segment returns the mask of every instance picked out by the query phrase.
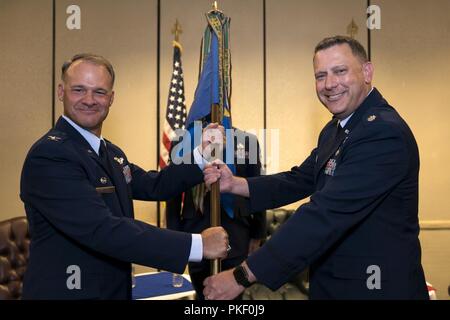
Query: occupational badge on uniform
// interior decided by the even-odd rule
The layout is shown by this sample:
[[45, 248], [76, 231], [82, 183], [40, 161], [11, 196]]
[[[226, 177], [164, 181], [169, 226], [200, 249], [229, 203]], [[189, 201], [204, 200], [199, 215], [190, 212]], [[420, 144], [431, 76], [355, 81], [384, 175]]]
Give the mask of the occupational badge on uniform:
[[106, 177], [101, 177], [100, 180], [101, 184], [107, 184], [108, 180]]
[[129, 184], [131, 182], [132, 178], [131, 171], [129, 165], [125, 165], [123, 168], [123, 172], [126, 183]]
[[330, 158], [326, 165], [324, 172], [327, 175], [334, 176], [334, 174], [336, 167], [336, 160], [332, 158], [331, 160]]
[[371, 122], [375, 120], [376, 118], [376, 116], [374, 115], [372, 115], [368, 117], [367, 120], [367, 121]]
[[120, 164], [121, 166], [123, 164], [124, 160], [124, 158], [120, 157], [114, 157], [114, 160]]
[[236, 158], [241, 159], [245, 159], [245, 147], [242, 143], [238, 143], [236, 150]]
[[61, 137], [50, 135], [48, 136], [48, 140], [55, 141], [60, 141], [61, 139]]

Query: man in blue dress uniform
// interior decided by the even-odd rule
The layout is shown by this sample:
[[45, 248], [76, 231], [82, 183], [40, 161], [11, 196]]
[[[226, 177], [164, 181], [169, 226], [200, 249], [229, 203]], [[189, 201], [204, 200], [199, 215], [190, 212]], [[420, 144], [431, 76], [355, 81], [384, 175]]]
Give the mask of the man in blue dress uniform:
[[295, 213], [266, 244], [236, 268], [206, 279], [204, 294], [209, 299], [228, 299], [237, 295], [256, 280], [275, 290], [293, 276], [310, 266], [310, 299], [429, 299], [421, 263], [418, 215], [418, 188], [419, 156], [416, 141], [408, 125], [372, 85], [373, 67], [360, 43], [348, 37], [336, 36], [322, 40], [316, 47], [313, 61], [317, 95], [324, 106], [333, 114], [333, 118], [320, 133], [317, 146], [303, 163], [286, 172], [260, 177], [246, 179], [232, 176], [225, 166], [207, 168], [207, 185], [221, 177], [221, 190], [249, 197], [249, 204], [253, 210], [279, 207], [310, 196], [310, 201], [299, 207]]
[[62, 82], [58, 88], [58, 96], [64, 106], [64, 114], [52, 129], [34, 144], [27, 155], [22, 171], [20, 196], [24, 203], [29, 223], [31, 239], [29, 260], [24, 280], [23, 299], [131, 299], [131, 263], [139, 264], [182, 273], [189, 261], [199, 261], [203, 258], [223, 258], [227, 255], [228, 236], [221, 227], [208, 229], [199, 234], [191, 234], [161, 229], [134, 219], [132, 199], [145, 200], [161, 200], [170, 198], [204, 180], [202, 172], [196, 164], [172, 165], [159, 172], [153, 171], [147, 172], [129, 161], [121, 149], [101, 136], [102, 125], [107, 116], [114, 97], [113, 85], [115, 74], [112, 66], [104, 57], [88, 54], [79, 54], [62, 66]]

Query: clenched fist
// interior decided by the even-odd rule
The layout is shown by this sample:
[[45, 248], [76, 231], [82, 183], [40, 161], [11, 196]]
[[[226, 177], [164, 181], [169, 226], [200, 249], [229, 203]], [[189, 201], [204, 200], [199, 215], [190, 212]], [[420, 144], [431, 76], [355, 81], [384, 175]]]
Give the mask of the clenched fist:
[[212, 227], [204, 230], [201, 234], [203, 245], [203, 257], [208, 259], [225, 258], [227, 255], [227, 250], [229, 245], [228, 236], [227, 232], [221, 227]]

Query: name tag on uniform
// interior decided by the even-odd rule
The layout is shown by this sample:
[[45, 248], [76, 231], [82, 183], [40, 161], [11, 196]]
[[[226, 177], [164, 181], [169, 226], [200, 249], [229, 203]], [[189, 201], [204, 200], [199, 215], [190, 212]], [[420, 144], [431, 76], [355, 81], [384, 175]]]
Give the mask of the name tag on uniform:
[[332, 158], [331, 160], [330, 158], [326, 165], [324, 172], [327, 175], [334, 176], [334, 174], [336, 167], [336, 160]]
[[97, 186], [96, 191], [101, 194], [114, 193], [115, 191], [115, 187], [113, 186], [108, 186], [106, 187], [98, 187]]
[[123, 173], [126, 183], [128, 184], [132, 181], [132, 177], [131, 172], [129, 165], [125, 165], [123, 168]]

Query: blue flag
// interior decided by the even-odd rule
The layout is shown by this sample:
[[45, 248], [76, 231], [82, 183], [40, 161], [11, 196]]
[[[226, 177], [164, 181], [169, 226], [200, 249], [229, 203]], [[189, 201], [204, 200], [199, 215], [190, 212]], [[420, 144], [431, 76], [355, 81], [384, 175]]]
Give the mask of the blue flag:
[[[202, 42], [202, 48], [201, 71], [193, 102], [186, 121], [186, 126], [192, 137], [194, 137], [194, 121], [201, 121], [204, 127], [211, 122], [211, 106], [215, 104], [219, 105], [222, 122], [227, 134], [227, 145], [225, 149], [223, 162], [226, 162], [231, 171], [235, 174], [233, 139], [232, 130], [227, 130], [232, 128], [230, 105], [230, 87], [231, 83], [230, 78], [231, 64], [228, 46], [228, 36], [230, 19], [220, 12], [212, 11], [206, 15], [208, 23]], [[197, 210], [203, 211], [203, 200], [205, 193], [204, 183], [193, 188], [193, 199]], [[221, 194], [221, 205], [230, 217], [234, 218], [233, 205], [233, 196], [230, 194]]]

